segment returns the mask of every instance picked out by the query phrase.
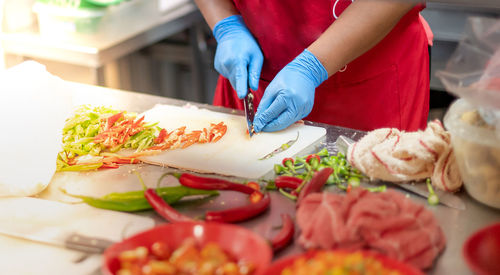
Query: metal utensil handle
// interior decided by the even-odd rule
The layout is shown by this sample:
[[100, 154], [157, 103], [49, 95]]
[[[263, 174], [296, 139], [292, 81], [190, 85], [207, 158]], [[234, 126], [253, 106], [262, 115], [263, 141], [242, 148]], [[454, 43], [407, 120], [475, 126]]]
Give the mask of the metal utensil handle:
[[103, 253], [107, 247], [113, 244], [113, 242], [105, 239], [96, 238], [80, 235], [75, 233], [70, 235], [65, 242], [65, 247], [69, 249], [76, 250], [83, 252], [90, 253]]

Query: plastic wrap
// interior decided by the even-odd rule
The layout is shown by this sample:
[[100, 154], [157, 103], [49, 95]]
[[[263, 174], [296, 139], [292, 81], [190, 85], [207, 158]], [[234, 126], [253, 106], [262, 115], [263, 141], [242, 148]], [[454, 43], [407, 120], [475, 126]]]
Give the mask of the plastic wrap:
[[448, 62], [445, 70], [437, 72], [437, 75], [441, 80], [448, 91], [458, 96], [463, 98], [478, 108], [478, 110], [485, 122], [493, 127], [497, 128], [497, 134], [500, 138], [500, 19], [485, 17], [472, 17], [467, 20], [464, 36]]

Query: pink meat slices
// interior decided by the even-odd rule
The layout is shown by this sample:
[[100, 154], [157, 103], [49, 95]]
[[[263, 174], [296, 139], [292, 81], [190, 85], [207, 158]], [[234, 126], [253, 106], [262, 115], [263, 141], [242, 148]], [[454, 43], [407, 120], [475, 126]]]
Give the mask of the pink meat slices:
[[444, 248], [446, 242], [445, 237], [433, 214], [422, 205], [414, 203], [403, 195], [395, 191], [390, 190], [382, 193], [372, 193], [357, 187], [345, 196], [326, 192], [308, 195], [300, 205], [297, 211], [297, 223], [301, 230], [299, 242], [304, 248], [339, 249], [371, 249], [382, 253], [388, 256], [424, 269], [432, 266], [434, 260]]

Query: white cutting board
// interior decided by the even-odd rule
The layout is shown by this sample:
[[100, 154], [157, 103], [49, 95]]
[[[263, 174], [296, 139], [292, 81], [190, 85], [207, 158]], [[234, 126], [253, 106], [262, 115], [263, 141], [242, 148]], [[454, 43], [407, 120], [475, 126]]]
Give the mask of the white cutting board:
[[[222, 121], [227, 125], [227, 132], [219, 141], [214, 143], [196, 144], [184, 149], [167, 150], [159, 154], [140, 157], [146, 162], [191, 170], [203, 173], [210, 173], [247, 178], [260, 178], [272, 170], [275, 163], [280, 163], [283, 158], [294, 156], [326, 136], [326, 129], [297, 123], [282, 131], [270, 133], [259, 133], [250, 138], [246, 132], [247, 126], [245, 116], [235, 115], [211, 111], [194, 107], [181, 107], [169, 105], [158, 105], [144, 113], [146, 122], [159, 122], [159, 126], [165, 128], [170, 131], [182, 126], [186, 126], [188, 130], [201, 130], [209, 127], [211, 123], [218, 123]], [[266, 160], [258, 160], [285, 143], [296, 138], [298, 132], [300, 137], [289, 149]]]
[[[83, 204], [69, 204], [28, 197], [23, 198], [6, 198], [0, 199], [0, 226], [10, 227], [12, 223], [20, 223], [31, 226], [34, 231], [55, 228], [73, 231], [85, 235], [108, 239], [115, 242], [139, 232], [146, 230], [155, 226], [152, 218], [93, 208]], [[90, 274], [101, 267], [101, 255], [94, 255], [78, 263], [74, 262], [83, 256], [83, 253], [53, 246], [15, 238], [0, 234], [0, 265], [2, 269], [1, 274]]]

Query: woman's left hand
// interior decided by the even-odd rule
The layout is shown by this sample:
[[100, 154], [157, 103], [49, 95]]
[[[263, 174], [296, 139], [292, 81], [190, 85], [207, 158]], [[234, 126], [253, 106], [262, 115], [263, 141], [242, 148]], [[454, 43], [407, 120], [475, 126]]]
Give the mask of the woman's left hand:
[[274, 78], [265, 91], [262, 99], [259, 105], [254, 121], [254, 128], [256, 132], [264, 131], [269, 132], [283, 130], [295, 122], [305, 117], [311, 112], [314, 102], [314, 98], [315, 88], [328, 78], [327, 71], [317, 58], [310, 52], [306, 49], [291, 62], [284, 67]]

